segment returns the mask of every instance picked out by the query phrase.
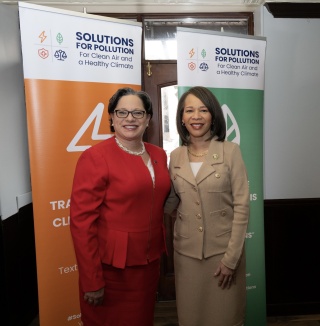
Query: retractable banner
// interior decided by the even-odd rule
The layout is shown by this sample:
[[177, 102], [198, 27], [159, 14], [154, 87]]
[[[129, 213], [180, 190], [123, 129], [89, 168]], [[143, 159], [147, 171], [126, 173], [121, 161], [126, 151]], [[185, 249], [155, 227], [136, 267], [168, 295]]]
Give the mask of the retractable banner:
[[78, 271], [69, 229], [69, 201], [75, 165], [82, 151], [96, 143], [111, 136], [107, 111], [109, 99], [119, 87], [131, 87], [137, 90], [141, 90], [141, 42], [142, 28], [140, 23], [114, 19], [23, 3], [19, 3], [20, 24], [26, 101], [33, 204], [36, 248], [40, 321], [41, 326], [81, 325], [81, 319], [78, 295]]
[[263, 115], [264, 93], [264, 67], [265, 61], [266, 39], [255, 37], [182, 28], [178, 28], [177, 36], [178, 58], [178, 74], [179, 96], [193, 86], [205, 86], [214, 93], [222, 106], [227, 126], [227, 140], [235, 142], [240, 145], [242, 153], [248, 172], [250, 191], [250, 219], [246, 237], [247, 276], [247, 299], [246, 326], [266, 325], [265, 273], [264, 240], [263, 193]]

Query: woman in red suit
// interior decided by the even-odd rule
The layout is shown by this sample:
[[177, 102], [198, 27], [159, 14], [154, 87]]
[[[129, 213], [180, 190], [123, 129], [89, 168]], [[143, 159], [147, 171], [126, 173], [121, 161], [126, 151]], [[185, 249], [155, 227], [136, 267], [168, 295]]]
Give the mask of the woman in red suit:
[[163, 205], [170, 189], [170, 180], [167, 168], [167, 158], [163, 149], [141, 141], [153, 113], [151, 101], [146, 93], [128, 88], [122, 88], [117, 91], [109, 101], [108, 111], [111, 118], [111, 130], [115, 132], [114, 136], [84, 151], [78, 161], [75, 172], [71, 198], [70, 216], [71, 218], [70, 227], [77, 259], [79, 273], [80, 301], [83, 326], [153, 326], [155, 298], [159, 276], [160, 257], [165, 250], [165, 241], [163, 221]]

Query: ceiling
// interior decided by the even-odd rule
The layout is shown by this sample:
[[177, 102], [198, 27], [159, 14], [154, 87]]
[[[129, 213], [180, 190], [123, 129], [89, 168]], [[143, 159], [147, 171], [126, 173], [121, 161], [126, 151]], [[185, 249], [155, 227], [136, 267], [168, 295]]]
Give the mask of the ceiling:
[[[320, 0], [266, 0], [268, 1], [262, 0], [31, 0], [23, 0], [20, 2], [30, 3], [64, 9], [90, 13], [103, 13], [110, 12], [130, 13], [134, 12], [147, 13], [159, 12], [166, 13], [170, 13], [179, 12], [183, 13], [188, 12], [221, 12], [244, 11], [253, 11], [258, 7], [262, 5], [285, 5], [290, 3], [298, 5], [307, 4], [320, 4]], [[14, 0], [0, 0], [0, 3], [9, 4], [17, 4], [18, 1]]]

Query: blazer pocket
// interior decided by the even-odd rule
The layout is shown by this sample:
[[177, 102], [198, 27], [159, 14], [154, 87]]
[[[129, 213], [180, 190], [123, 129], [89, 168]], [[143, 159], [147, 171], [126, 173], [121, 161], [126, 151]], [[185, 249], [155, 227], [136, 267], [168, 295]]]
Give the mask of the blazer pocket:
[[216, 171], [210, 175], [207, 179], [207, 188], [209, 193], [214, 192], [222, 192], [231, 191], [230, 181], [228, 173]]
[[[228, 209], [221, 209], [223, 210], [215, 211], [210, 213], [210, 218], [208, 222], [208, 226], [212, 233], [210, 234], [214, 234], [215, 237], [221, 237], [226, 236], [224, 237], [230, 238], [232, 229], [232, 219], [230, 218], [230, 214], [228, 217]], [[232, 213], [233, 212], [229, 212], [229, 214]]]
[[177, 213], [177, 217], [174, 226], [174, 233], [175, 237], [179, 237], [188, 238], [190, 237], [189, 232], [189, 225], [190, 223], [189, 216], [188, 214], [184, 214], [178, 210]]

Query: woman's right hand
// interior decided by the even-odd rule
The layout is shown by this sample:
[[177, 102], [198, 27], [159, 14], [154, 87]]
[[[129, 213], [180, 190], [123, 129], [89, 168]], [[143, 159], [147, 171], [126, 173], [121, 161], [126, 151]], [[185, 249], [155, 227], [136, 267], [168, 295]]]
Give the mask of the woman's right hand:
[[214, 275], [215, 277], [219, 277], [219, 279], [218, 286], [222, 288], [223, 289], [227, 288], [228, 290], [231, 286], [233, 281], [234, 282], [235, 282], [234, 275], [234, 270], [231, 269], [226, 266], [221, 262], [220, 262], [218, 267]]
[[102, 288], [96, 291], [88, 292], [87, 291], [84, 295], [84, 300], [89, 304], [95, 306], [101, 305], [103, 303], [104, 295], [104, 288]]

